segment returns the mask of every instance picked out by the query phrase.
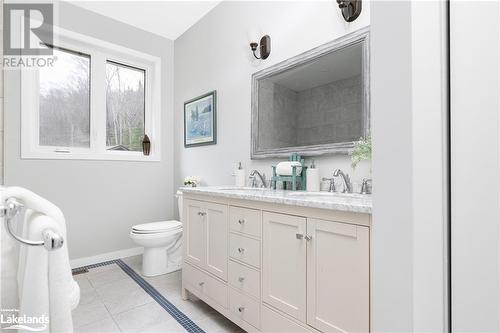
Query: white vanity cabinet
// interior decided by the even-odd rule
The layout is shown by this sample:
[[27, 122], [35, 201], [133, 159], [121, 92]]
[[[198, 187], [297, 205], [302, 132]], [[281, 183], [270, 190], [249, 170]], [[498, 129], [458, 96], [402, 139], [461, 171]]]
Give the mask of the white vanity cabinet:
[[184, 193], [184, 238], [183, 295], [187, 298], [187, 290], [201, 299], [245, 330], [251, 332], [370, 332], [370, 214], [280, 204], [194, 193]]
[[263, 212], [263, 302], [268, 304], [300, 321], [325, 332], [369, 332], [369, 227], [277, 213]]
[[304, 238], [306, 233], [306, 218], [276, 213], [264, 212], [263, 215], [263, 283], [263, 302], [264, 302], [303, 322], [306, 321], [306, 242]]
[[204, 243], [205, 235], [205, 226], [204, 219], [202, 215], [204, 202], [193, 200], [184, 200], [183, 228], [184, 250], [184, 260], [192, 264], [203, 268], [205, 264], [205, 256], [206, 256]]
[[228, 224], [228, 209], [227, 205], [220, 204], [196, 200], [185, 200], [185, 211], [184, 228], [185, 246], [184, 257], [187, 262], [203, 269], [221, 279], [227, 282], [228, 256], [227, 250], [228, 242], [227, 236]]
[[307, 219], [307, 235], [312, 238], [307, 242], [307, 323], [321, 331], [328, 332], [369, 332], [369, 288], [370, 284], [369, 273], [369, 228], [364, 226], [314, 219]]

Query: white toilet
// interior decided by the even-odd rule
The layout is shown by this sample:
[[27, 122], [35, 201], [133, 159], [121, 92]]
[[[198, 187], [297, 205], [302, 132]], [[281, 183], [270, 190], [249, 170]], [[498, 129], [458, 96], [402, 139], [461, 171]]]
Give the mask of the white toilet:
[[[131, 239], [139, 245], [144, 247], [142, 271], [143, 275], [148, 277], [160, 275], [172, 272], [181, 269], [182, 261], [182, 223], [175, 220], [140, 224], [132, 227], [130, 234]], [[182, 222], [182, 192], [177, 192], [179, 212]]]

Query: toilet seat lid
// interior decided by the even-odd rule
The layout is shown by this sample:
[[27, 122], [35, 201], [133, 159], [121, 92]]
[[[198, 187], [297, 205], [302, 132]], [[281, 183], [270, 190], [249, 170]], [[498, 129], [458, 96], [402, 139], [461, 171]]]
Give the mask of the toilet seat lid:
[[168, 221], [154, 222], [150, 223], [140, 224], [132, 227], [132, 232], [138, 234], [146, 234], [159, 233], [164, 232], [171, 231], [182, 228], [182, 223], [178, 221], [174, 220]]

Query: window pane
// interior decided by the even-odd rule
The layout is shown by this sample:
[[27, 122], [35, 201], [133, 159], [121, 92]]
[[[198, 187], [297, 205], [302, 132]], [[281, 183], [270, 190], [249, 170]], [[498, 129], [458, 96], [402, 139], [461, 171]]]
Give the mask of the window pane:
[[145, 77], [145, 71], [140, 69], [135, 68], [108, 61], [106, 68], [106, 103], [107, 117], [106, 140], [108, 150], [142, 151], [142, 142], [144, 135], [145, 95], [144, 87]]
[[53, 67], [41, 67], [39, 71], [40, 88], [39, 123], [39, 145], [44, 146], [73, 147], [90, 147], [90, 56], [56, 48], [54, 48], [55, 61]]

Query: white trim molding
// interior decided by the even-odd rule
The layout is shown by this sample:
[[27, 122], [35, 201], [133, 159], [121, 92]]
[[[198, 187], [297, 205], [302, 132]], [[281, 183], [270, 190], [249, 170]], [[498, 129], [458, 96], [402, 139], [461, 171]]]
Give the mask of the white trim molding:
[[70, 260], [70, 266], [72, 269], [103, 262], [113, 260], [120, 259], [133, 256], [140, 255], [143, 253], [143, 247], [137, 247], [133, 248], [127, 249], [104, 253], [97, 255], [89, 257], [78, 258], [76, 259]]
[[438, 1], [411, 2], [411, 41], [412, 51], [411, 55], [412, 73], [411, 77], [412, 101], [412, 183], [413, 249], [413, 332], [445, 332], [451, 330], [448, 326], [448, 274], [447, 270], [448, 256], [448, 207], [449, 201], [447, 188], [448, 172], [448, 114], [448, 87], [447, 70], [448, 66], [447, 47], [447, 3]]

